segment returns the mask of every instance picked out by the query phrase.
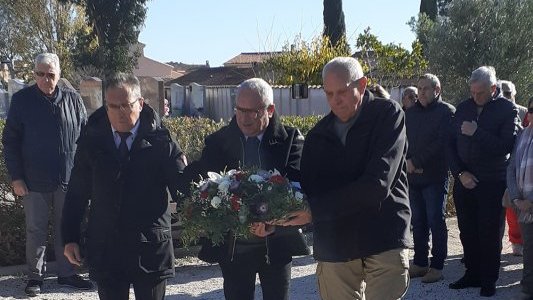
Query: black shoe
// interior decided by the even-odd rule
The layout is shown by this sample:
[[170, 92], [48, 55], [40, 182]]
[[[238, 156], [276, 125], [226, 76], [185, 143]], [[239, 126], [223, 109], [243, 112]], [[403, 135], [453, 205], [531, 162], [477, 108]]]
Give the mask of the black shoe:
[[29, 280], [25, 288], [25, 291], [26, 295], [30, 297], [34, 297], [41, 293], [42, 281], [38, 280]]
[[77, 275], [71, 275], [73, 276], [65, 277], [58, 277], [58, 284], [67, 286], [82, 290], [88, 290], [93, 288], [93, 284], [88, 280], [82, 278], [81, 276]]
[[496, 288], [494, 284], [489, 284], [491, 285], [483, 285], [480, 290], [480, 296], [485, 297], [492, 297], [496, 292]]
[[470, 279], [465, 276], [463, 276], [458, 280], [454, 282], [449, 284], [449, 288], [452, 289], [463, 289], [471, 287], [481, 287], [479, 280], [474, 280]]

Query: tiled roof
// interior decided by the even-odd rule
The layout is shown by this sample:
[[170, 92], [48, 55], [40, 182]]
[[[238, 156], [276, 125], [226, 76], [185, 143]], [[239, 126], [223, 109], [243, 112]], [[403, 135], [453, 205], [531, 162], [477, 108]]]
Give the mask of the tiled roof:
[[277, 51], [275, 52], [243, 52], [229, 60], [224, 63], [224, 66], [233, 65], [247, 64], [260, 63], [264, 61], [267, 58], [278, 55], [283, 52]]
[[243, 81], [257, 76], [253, 68], [249, 67], [244, 68], [242, 67], [217, 67], [215, 68], [203, 68], [195, 70], [187, 74], [173, 80], [167, 82], [164, 84], [168, 85], [172, 83], [176, 83], [185, 86], [189, 85], [194, 82], [198, 84], [206, 86], [223, 85], [238, 85]]

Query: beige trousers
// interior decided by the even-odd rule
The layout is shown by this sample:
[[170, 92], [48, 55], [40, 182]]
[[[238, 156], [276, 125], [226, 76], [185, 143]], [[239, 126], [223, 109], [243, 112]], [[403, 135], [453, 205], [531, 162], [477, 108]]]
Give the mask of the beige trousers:
[[409, 264], [408, 249], [401, 248], [387, 251], [367, 257], [346, 262], [333, 263], [327, 262], [318, 262], [316, 274], [318, 279], [318, 284], [320, 295], [323, 300], [350, 300], [354, 299], [367, 300], [386, 300], [401, 299], [407, 290], [409, 282], [408, 268]]

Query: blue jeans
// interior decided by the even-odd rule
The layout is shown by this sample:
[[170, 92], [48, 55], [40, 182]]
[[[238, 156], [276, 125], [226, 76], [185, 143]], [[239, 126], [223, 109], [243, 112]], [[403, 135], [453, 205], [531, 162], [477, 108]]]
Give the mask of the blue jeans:
[[446, 179], [444, 182], [425, 185], [409, 185], [409, 191], [410, 203], [412, 214], [411, 222], [413, 231], [414, 249], [414, 258], [413, 263], [418, 266], [424, 267], [428, 266], [429, 244], [430, 231], [432, 239], [431, 238], [432, 245], [431, 252], [432, 256], [431, 260], [430, 267], [435, 269], [442, 270], [447, 253], [447, 228], [445, 220], [448, 186], [448, 182]]

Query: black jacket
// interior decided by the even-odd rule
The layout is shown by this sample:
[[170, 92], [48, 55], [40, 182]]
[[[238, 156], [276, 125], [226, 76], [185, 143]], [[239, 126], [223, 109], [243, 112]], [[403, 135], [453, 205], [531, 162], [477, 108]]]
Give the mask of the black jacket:
[[409, 185], [423, 185], [433, 183], [444, 182], [448, 175], [448, 165], [446, 161], [446, 147], [448, 139], [448, 134], [455, 108], [451, 105], [442, 101], [440, 95], [425, 108], [417, 101], [413, 107], [406, 110], [406, 126], [408, 142], [408, 146], [407, 159], [411, 159], [412, 162], [417, 169], [423, 169], [423, 174], [413, 173], [408, 175]]
[[[205, 176], [208, 171], [220, 172], [224, 170], [237, 169], [243, 164], [245, 138], [238, 126], [234, 117], [228, 125], [206, 137], [203, 151], [200, 159], [188, 165], [184, 172], [185, 182], [198, 181], [200, 175]], [[260, 143], [260, 168], [266, 170], [277, 169], [281, 174], [286, 176], [292, 181], [300, 181], [300, 161], [304, 138], [298, 129], [282, 125], [276, 113], [274, 113]], [[275, 233], [268, 237], [269, 254], [271, 261], [284, 260], [291, 256], [308, 254], [308, 249], [301, 235], [295, 227], [286, 228], [277, 226]], [[211, 262], [218, 261], [221, 255], [230, 255], [244, 253], [253, 248], [266, 247], [265, 238], [254, 237], [247, 240], [238, 240], [234, 249], [225, 245], [213, 248], [210, 242], [205, 243], [199, 257], [204, 260]], [[181, 187], [184, 193], [188, 193], [189, 185]]]
[[37, 192], [52, 192], [61, 184], [66, 185], [69, 180], [76, 149], [76, 141], [87, 120], [87, 114], [80, 95], [73, 90], [65, 87], [56, 87], [57, 95], [53, 102], [47, 99], [43, 93], [38, 89], [37, 85], [32, 85], [21, 90], [13, 95], [4, 130], [2, 140], [4, 147], [4, 155], [7, 168], [12, 180], [24, 180], [29, 190]]
[[314, 255], [318, 261], [342, 262], [377, 254], [391, 249], [407, 247], [409, 242], [410, 207], [409, 209], [405, 154], [407, 150], [404, 113], [396, 102], [380, 98], [375, 98], [371, 92], [366, 90], [359, 116], [348, 132], [344, 146], [333, 130], [335, 116], [331, 113], [323, 118], [307, 135], [301, 163], [302, 187], [309, 197], [313, 217], [314, 233]]
[[71, 242], [80, 243], [80, 225], [86, 208], [90, 200], [87, 235], [87, 259], [91, 277], [97, 280], [103, 280], [111, 276], [134, 276], [140, 272], [151, 274], [156, 278], [166, 278], [174, 275], [174, 260], [170, 226], [170, 214], [167, 190], [176, 195], [180, 173], [184, 167], [180, 157], [182, 152], [172, 140], [168, 131], [160, 126], [160, 121], [152, 108], [145, 104], [141, 113], [138, 131], [131, 148], [129, 161], [121, 166], [118, 150], [115, 144], [111, 127], [105, 109], [101, 108], [94, 112], [80, 138], [71, 179], [67, 193], [63, 211], [62, 231], [65, 244]]
[[[460, 172], [469, 171], [481, 181], [506, 181], [506, 169], [508, 164], [509, 154], [512, 150], [519, 127], [518, 111], [514, 104], [501, 96], [498, 89], [495, 97], [484, 105], [480, 114], [476, 113], [478, 107], [471, 97], [458, 105], [452, 123], [452, 130], [448, 147], [450, 163], [450, 170], [456, 178]], [[479, 126], [472, 137], [461, 134], [461, 126], [464, 121], [476, 121]]]

